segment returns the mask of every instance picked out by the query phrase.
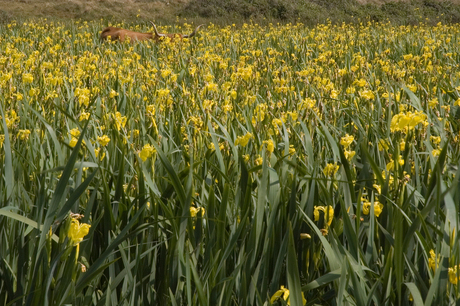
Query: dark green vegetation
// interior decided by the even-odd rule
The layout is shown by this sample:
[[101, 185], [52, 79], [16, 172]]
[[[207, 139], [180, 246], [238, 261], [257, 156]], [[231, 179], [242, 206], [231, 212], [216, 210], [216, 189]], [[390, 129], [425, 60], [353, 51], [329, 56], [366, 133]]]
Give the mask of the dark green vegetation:
[[187, 15], [192, 15], [210, 18], [216, 18], [228, 16], [233, 19], [267, 19], [292, 22], [299, 21], [305, 24], [310, 25], [330, 21], [334, 23], [363, 21], [367, 20], [383, 22], [388, 21], [399, 24], [415, 24], [428, 21], [432, 23], [443, 22], [460, 22], [460, 5], [449, 1], [424, 0], [402, 1], [380, 1], [381, 3], [373, 3], [361, 4], [355, 0], [331, 0], [327, 1], [317, 0], [294, 0], [290, 1], [276, 0], [257, 0], [253, 1], [243, 0], [192, 0], [187, 6]]

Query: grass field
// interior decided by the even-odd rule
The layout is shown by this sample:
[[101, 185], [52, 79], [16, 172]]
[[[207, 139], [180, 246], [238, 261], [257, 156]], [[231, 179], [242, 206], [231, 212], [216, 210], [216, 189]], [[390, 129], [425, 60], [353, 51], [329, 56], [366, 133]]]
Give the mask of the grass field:
[[[395, 26], [389, 23], [323, 24], [312, 27], [296, 24], [262, 26], [255, 23], [222, 27], [207, 23], [193, 39], [181, 42], [101, 43], [98, 36], [106, 22], [60, 22], [40, 20], [0, 24], [0, 166], [0, 305], [453, 305], [459, 298], [459, 174], [460, 37], [458, 25]], [[196, 25], [183, 23], [175, 27], [160, 27], [163, 32], [190, 32]], [[153, 29], [129, 24], [113, 24], [145, 32]]]
[[390, 21], [395, 25], [413, 25], [422, 22], [433, 25], [439, 22], [447, 23], [451, 22], [460, 23], [460, 0], [330, 0], [190, 0], [39, 0], [0, 0], [0, 23], [9, 23], [14, 20], [23, 22], [33, 18], [47, 18], [52, 21], [66, 21], [70, 19], [75, 20], [92, 21], [102, 19], [106, 22], [113, 23], [124, 21], [145, 25], [147, 21], [153, 20], [157, 23], [174, 24], [183, 23], [185, 18], [196, 23], [210, 22], [223, 26], [234, 23], [240, 26], [244, 23], [256, 22], [260, 24], [298, 22], [310, 26], [331, 21], [335, 24], [373, 21], [380, 22]]

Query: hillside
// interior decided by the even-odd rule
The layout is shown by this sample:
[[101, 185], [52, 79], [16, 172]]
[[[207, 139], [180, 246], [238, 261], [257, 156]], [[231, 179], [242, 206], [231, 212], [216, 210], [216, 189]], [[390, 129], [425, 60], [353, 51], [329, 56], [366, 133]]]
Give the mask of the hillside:
[[293, 22], [300, 21], [306, 24], [314, 24], [330, 20], [334, 22], [353, 22], [365, 20], [384, 21], [389, 20], [396, 23], [407, 24], [417, 23], [421, 21], [430, 23], [445, 22], [460, 22], [460, 0], [441, 1], [437, 0], [388, 1], [383, 0], [273, 0], [124, 0], [16, 0], [0, 0], [0, 21], [5, 22], [12, 20], [26, 20], [32, 18], [48, 18], [60, 20], [69, 19], [80, 19], [84, 20], [107, 19], [109, 23], [123, 20], [131, 22], [154, 20], [161, 22], [174, 22], [178, 17], [202, 21], [209, 21], [220, 24], [231, 22], [239, 23], [250, 19], [259, 22]]

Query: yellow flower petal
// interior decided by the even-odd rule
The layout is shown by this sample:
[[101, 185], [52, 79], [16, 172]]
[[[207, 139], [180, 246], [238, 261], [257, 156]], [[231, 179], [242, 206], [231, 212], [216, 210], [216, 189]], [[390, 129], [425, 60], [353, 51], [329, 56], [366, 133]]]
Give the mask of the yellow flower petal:
[[72, 218], [70, 226], [67, 235], [70, 240], [71, 240], [73, 245], [75, 245], [79, 244], [88, 233], [91, 226], [90, 225], [85, 223], [81, 224], [80, 223], [77, 219], [73, 218]]

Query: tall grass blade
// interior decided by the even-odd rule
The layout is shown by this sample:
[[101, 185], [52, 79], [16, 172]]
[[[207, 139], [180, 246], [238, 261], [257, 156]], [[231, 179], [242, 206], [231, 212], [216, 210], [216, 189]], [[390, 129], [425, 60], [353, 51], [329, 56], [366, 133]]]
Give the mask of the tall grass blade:
[[297, 263], [297, 258], [294, 244], [294, 240], [292, 228], [289, 222], [289, 238], [287, 258], [287, 274], [288, 284], [290, 292], [289, 298], [291, 305], [303, 305], [302, 296], [302, 290], [300, 282], [300, 278], [299, 271]]

